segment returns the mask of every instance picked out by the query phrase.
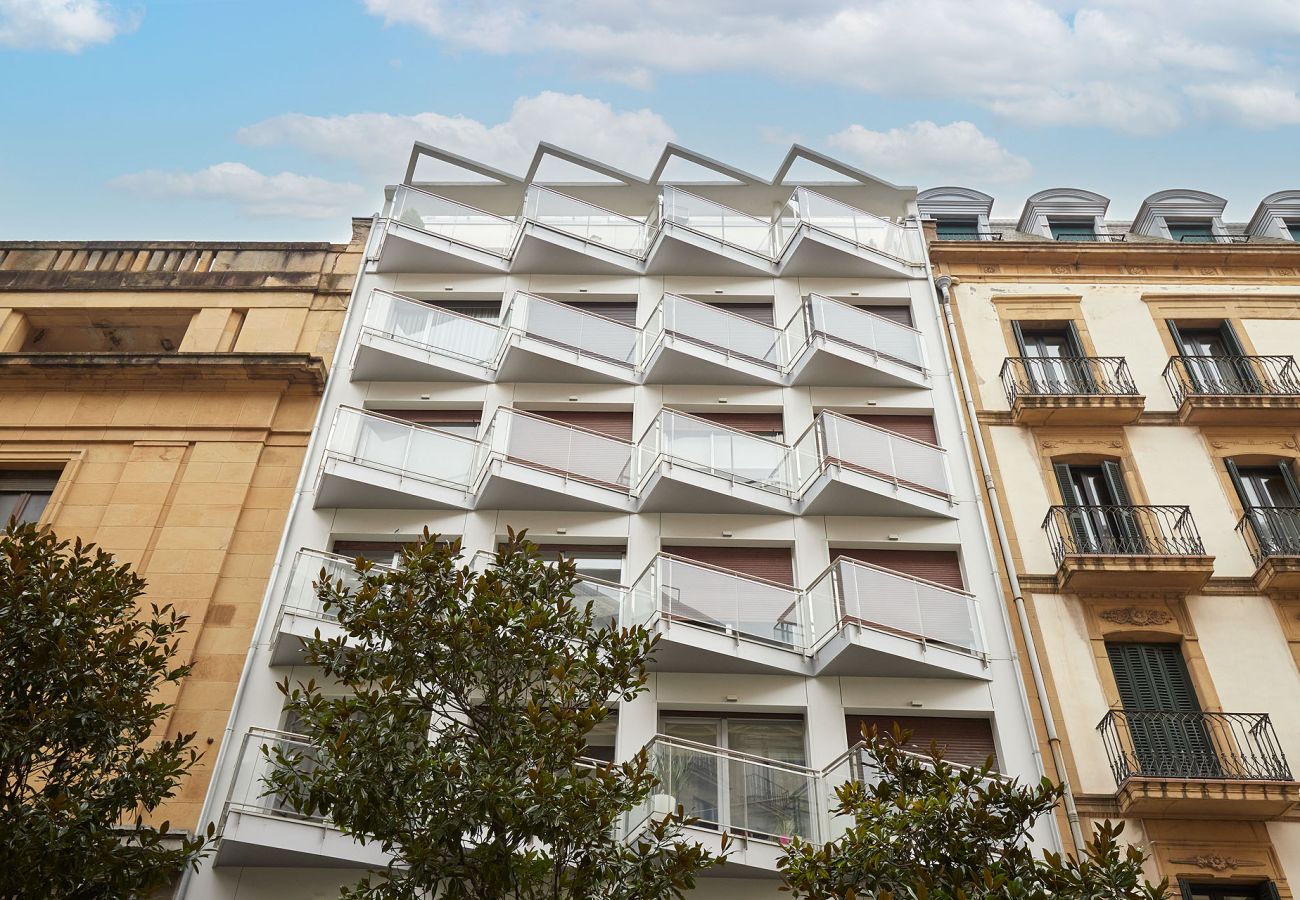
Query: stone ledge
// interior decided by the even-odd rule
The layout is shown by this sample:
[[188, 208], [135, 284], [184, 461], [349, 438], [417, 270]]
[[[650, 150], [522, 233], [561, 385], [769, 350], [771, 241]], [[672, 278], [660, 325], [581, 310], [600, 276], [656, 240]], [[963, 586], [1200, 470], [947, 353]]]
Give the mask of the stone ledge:
[[326, 374], [325, 364], [319, 357], [298, 353], [184, 353], [162, 354], [120, 353], [0, 353], [0, 378], [7, 384], [23, 381], [43, 381], [74, 378], [82, 388], [86, 379], [112, 378], [104, 387], [158, 387], [160, 382], [242, 382], [253, 383], [278, 382], [287, 385], [306, 385], [318, 392], [323, 390]]

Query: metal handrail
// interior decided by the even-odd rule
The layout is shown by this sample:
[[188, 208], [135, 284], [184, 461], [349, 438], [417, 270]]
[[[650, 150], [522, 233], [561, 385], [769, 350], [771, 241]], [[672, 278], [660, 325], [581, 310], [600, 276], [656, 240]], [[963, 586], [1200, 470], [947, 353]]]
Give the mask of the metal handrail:
[[1294, 781], [1292, 774], [1268, 714], [1219, 712], [1121, 709], [1109, 711], [1097, 726], [1117, 786], [1132, 778], [1213, 780]]
[[1221, 355], [1181, 355], [1170, 358], [1163, 374], [1175, 402], [1180, 404], [1191, 397], [1268, 396], [1287, 396], [1300, 395], [1300, 369], [1291, 355], [1260, 356], [1225, 354]]
[[1067, 556], [1080, 555], [1160, 556], [1204, 556], [1206, 551], [1187, 506], [1087, 505], [1071, 505], [1051, 506], [1043, 522], [1056, 564], [1061, 565]]
[[[776, 234], [779, 229], [779, 223], [772, 220], [766, 220], [675, 186], [665, 184], [659, 208], [662, 217], [658, 227], [661, 231], [665, 223], [680, 227], [711, 240], [715, 240], [749, 253], [756, 253], [769, 260], [779, 259], [790, 239], [788, 238], [777, 248]], [[662, 213], [664, 202], [670, 194], [681, 194], [714, 206], [728, 213], [748, 219], [761, 226], [765, 226], [768, 232], [768, 241], [771, 252], [762, 252], [700, 229], [683, 220]]]
[[1256, 568], [1262, 566], [1267, 559], [1275, 557], [1300, 557], [1300, 507], [1247, 507], [1235, 529], [1244, 538]]
[[991, 231], [985, 232], [974, 230], [962, 231], [936, 232], [935, 240], [955, 240], [964, 241], [968, 240], [983, 241], [1001, 241], [1004, 233]]
[[1023, 396], [1138, 396], [1138, 390], [1124, 357], [1105, 357], [1074, 356], [1048, 358], [1026, 357], [1007, 357], [999, 374], [1009, 404]]

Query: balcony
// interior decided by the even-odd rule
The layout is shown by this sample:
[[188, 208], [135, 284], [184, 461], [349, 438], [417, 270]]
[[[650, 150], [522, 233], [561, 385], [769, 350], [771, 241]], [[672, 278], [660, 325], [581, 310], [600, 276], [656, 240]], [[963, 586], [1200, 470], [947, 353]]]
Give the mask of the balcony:
[[665, 186], [661, 197], [657, 242], [647, 263], [646, 274], [715, 275], [771, 275], [782, 248], [778, 244], [778, 227], [774, 222], [756, 217], [672, 186]]
[[373, 290], [368, 300], [361, 330], [352, 363], [351, 381], [453, 381], [492, 382], [496, 377], [497, 360], [503, 332], [497, 325], [384, 291]]
[[1179, 421], [1195, 425], [1300, 424], [1300, 373], [1293, 356], [1179, 356], [1171, 359], [1163, 373], [1178, 409]]
[[912, 515], [956, 518], [956, 513], [951, 499], [946, 454], [942, 448], [828, 411], [822, 411], [809, 429], [797, 440], [791, 458], [803, 498], [801, 512], [816, 515]]
[[498, 273], [507, 271], [518, 240], [519, 226], [515, 221], [408, 185], [401, 185], [396, 189], [375, 262], [376, 272]]
[[648, 221], [627, 216], [537, 184], [528, 187], [523, 206], [523, 224], [513, 260], [514, 270], [542, 274], [639, 274], [653, 238], [653, 230]]
[[585, 310], [581, 307], [558, 302], [526, 292], [516, 292], [501, 318], [505, 344], [500, 353], [501, 359], [495, 379], [505, 382], [609, 383], [638, 383], [641, 333], [637, 328]]
[[790, 448], [784, 444], [664, 408], [637, 444], [637, 466], [641, 512], [755, 513], [796, 513], [796, 489]]
[[779, 222], [785, 243], [782, 253], [781, 274], [829, 277], [878, 276], [912, 277], [923, 272], [925, 255], [924, 240], [917, 223], [898, 224], [863, 211], [803, 187], [795, 190], [788, 206], [795, 214]]
[[646, 322], [642, 338], [645, 382], [677, 384], [782, 384], [789, 355], [786, 332], [719, 307], [673, 294], [665, 294]]
[[1212, 575], [1214, 557], [1207, 555], [1189, 510], [1186, 506], [1072, 506], [1052, 506], [1043, 524], [1057, 567], [1058, 590], [1091, 593], [1125, 590], [1148, 590], [1186, 594], [1198, 591]]
[[1098, 727], [1117, 786], [1116, 798], [1121, 815], [1216, 819], [1269, 819], [1283, 816], [1300, 802], [1300, 784], [1295, 783], [1268, 714], [1183, 711], [1143, 711], [1111, 710]]
[[478, 471], [479, 442], [377, 413], [349, 407], [339, 407], [330, 429], [315, 492], [315, 508], [471, 509], [469, 490]]
[[[280, 610], [271, 646], [271, 665], [296, 665], [303, 659], [303, 641], [314, 637], [318, 632], [323, 639], [343, 636], [334, 611], [325, 609], [316, 589], [322, 575], [332, 581], [342, 581], [345, 587], [356, 588], [361, 583], [354, 568], [354, 560], [340, 555], [301, 548], [295, 555], [281, 595]], [[385, 570], [385, 566], [376, 566], [376, 570]]]
[[1300, 591], [1300, 507], [1249, 507], [1239, 522], [1236, 529], [1246, 542], [1256, 567], [1255, 584], [1262, 593]]
[[496, 411], [480, 443], [475, 495], [479, 506], [497, 509], [528, 510], [597, 510], [632, 511], [635, 505], [631, 490], [634, 445], [599, 432], [550, 420], [535, 414], [503, 407]]
[[1137, 420], [1144, 408], [1144, 398], [1139, 392], [1123, 357], [1087, 357], [1039, 358], [1010, 357], [1005, 360], [1000, 374], [1014, 423], [1022, 425], [1106, 425], [1129, 424]]
[[813, 293], [807, 297], [804, 320], [797, 320], [807, 335], [795, 335], [792, 324], [787, 328], [789, 345], [792, 349], [791, 381], [795, 384], [811, 384], [833, 386], [929, 387], [922, 334], [915, 329], [871, 312]]
[[840, 557], [806, 591], [818, 674], [845, 674], [902, 677], [952, 677], [988, 679], [974, 596], [964, 592], [880, 567]]
[[629, 589], [622, 626], [646, 625], [662, 635], [654, 654], [655, 667], [672, 671], [699, 672], [808, 674], [806, 650], [810, 642], [810, 626], [802, 593], [786, 585], [661, 553], [657, 555]]
[[219, 867], [378, 868], [387, 865], [388, 858], [375, 844], [363, 845], [343, 834], [322, 817], [304, 815], [279, 797], [268, 792], [264, 780], [275, 764], [267, 752], [272, 749], [309, 756], [313, 749], [301, 736], [256, 727], [244, 734], [235, 765], [234, 776], [222, 814], [220, 836], [213, 865]]

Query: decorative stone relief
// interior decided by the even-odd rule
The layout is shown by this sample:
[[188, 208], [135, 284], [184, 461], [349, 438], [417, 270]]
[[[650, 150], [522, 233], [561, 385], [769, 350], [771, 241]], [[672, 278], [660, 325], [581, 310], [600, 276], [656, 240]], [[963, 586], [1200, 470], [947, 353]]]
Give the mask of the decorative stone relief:
[[1148, 275], [1148, 267], [1135, 265], [1126, 265], [1123, 270], [1130, 275]]
[[1215, 853], [1199, 854], [1193, 857], [1175, 859], [1171, 858], [1169, 861], [1177, 864], [1192, 865], [1218, 872], [1234, 870], [1240, 867], [1249, 867], [1266, 865], [1262, 862], [1244, 859], [1233, 856], [1225, 856]]
[[1052, 273], [1057, 274], [1070, 274], [1072, 271], [1072, 267], [1065, 265], [1053, 265], [1051, 268]]
[[1116, 624], [1139, 626], [1162, 625], [1173, 621], [1173, 615], [1166, 609], [1142, 607], [1124, 607], [1104, 610], [1098, 614], [1101, 618]]
[[1218, 271], [1216, 267], [1200, 267], [1198, 272], [1202, 275], [1216, 275]]

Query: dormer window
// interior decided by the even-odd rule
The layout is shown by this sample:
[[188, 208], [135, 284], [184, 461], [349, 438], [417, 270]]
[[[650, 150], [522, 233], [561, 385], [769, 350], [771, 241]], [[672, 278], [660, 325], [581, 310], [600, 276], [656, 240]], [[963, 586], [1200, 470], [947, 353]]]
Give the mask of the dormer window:
[[1048, 218], [1048, 224], [1049, 230], [1052, 238], [1058, 241], [1090, 242], [1098, 240], [1094, 222], [1090, 220]]
[[1300, 218], [1285, 220], [1285, 227], [1292, 241], [1300, 242]]
[[1221, 219], [1227, 200], [1204, 192], [1185, 189], [1175, 189], [1158, 192], [1145, 199], [1139, 209], [1131, 229], [1133, 233], [1187, 244], [1196, 243], [1226, 243], [1235, 240], [1224, 227]]
[[942, 240], [980, 240], [981, 236], [978, 219], [971, 217], [941, 217], [936, 220], [936, 233], [938, 238]]
[[1170, 238], [1181, 243], [1212, 243], [1216, 241], [1211, 221], [1207, 220], [1171, 220], [1166, 222]]
[[1105, 217], [1109, 203], [1107, 198], [1085, 190], [1069, 188], [1056, 188], [1039, 192], [1028, 198], [1017, 225], [1017, 230], [1023, 233], [1064, 242], [1091, 242], [1107, 240]]
[[923, 218], [933, 220], [936, 225], [936, 237], [940, 240], [993, 240], [1000, 236], [990, 229], [989, 221], [993, 200], [991, 196], [971, 189], [951, 186], [927, 189], [917, 195], [917, 208]]
[[1290, 190], [1273, 193], [1263, 199], [1252, 216], [1245, 231], [1249, 237], [1271, 238], [1300, 242], [1300, 190]]

